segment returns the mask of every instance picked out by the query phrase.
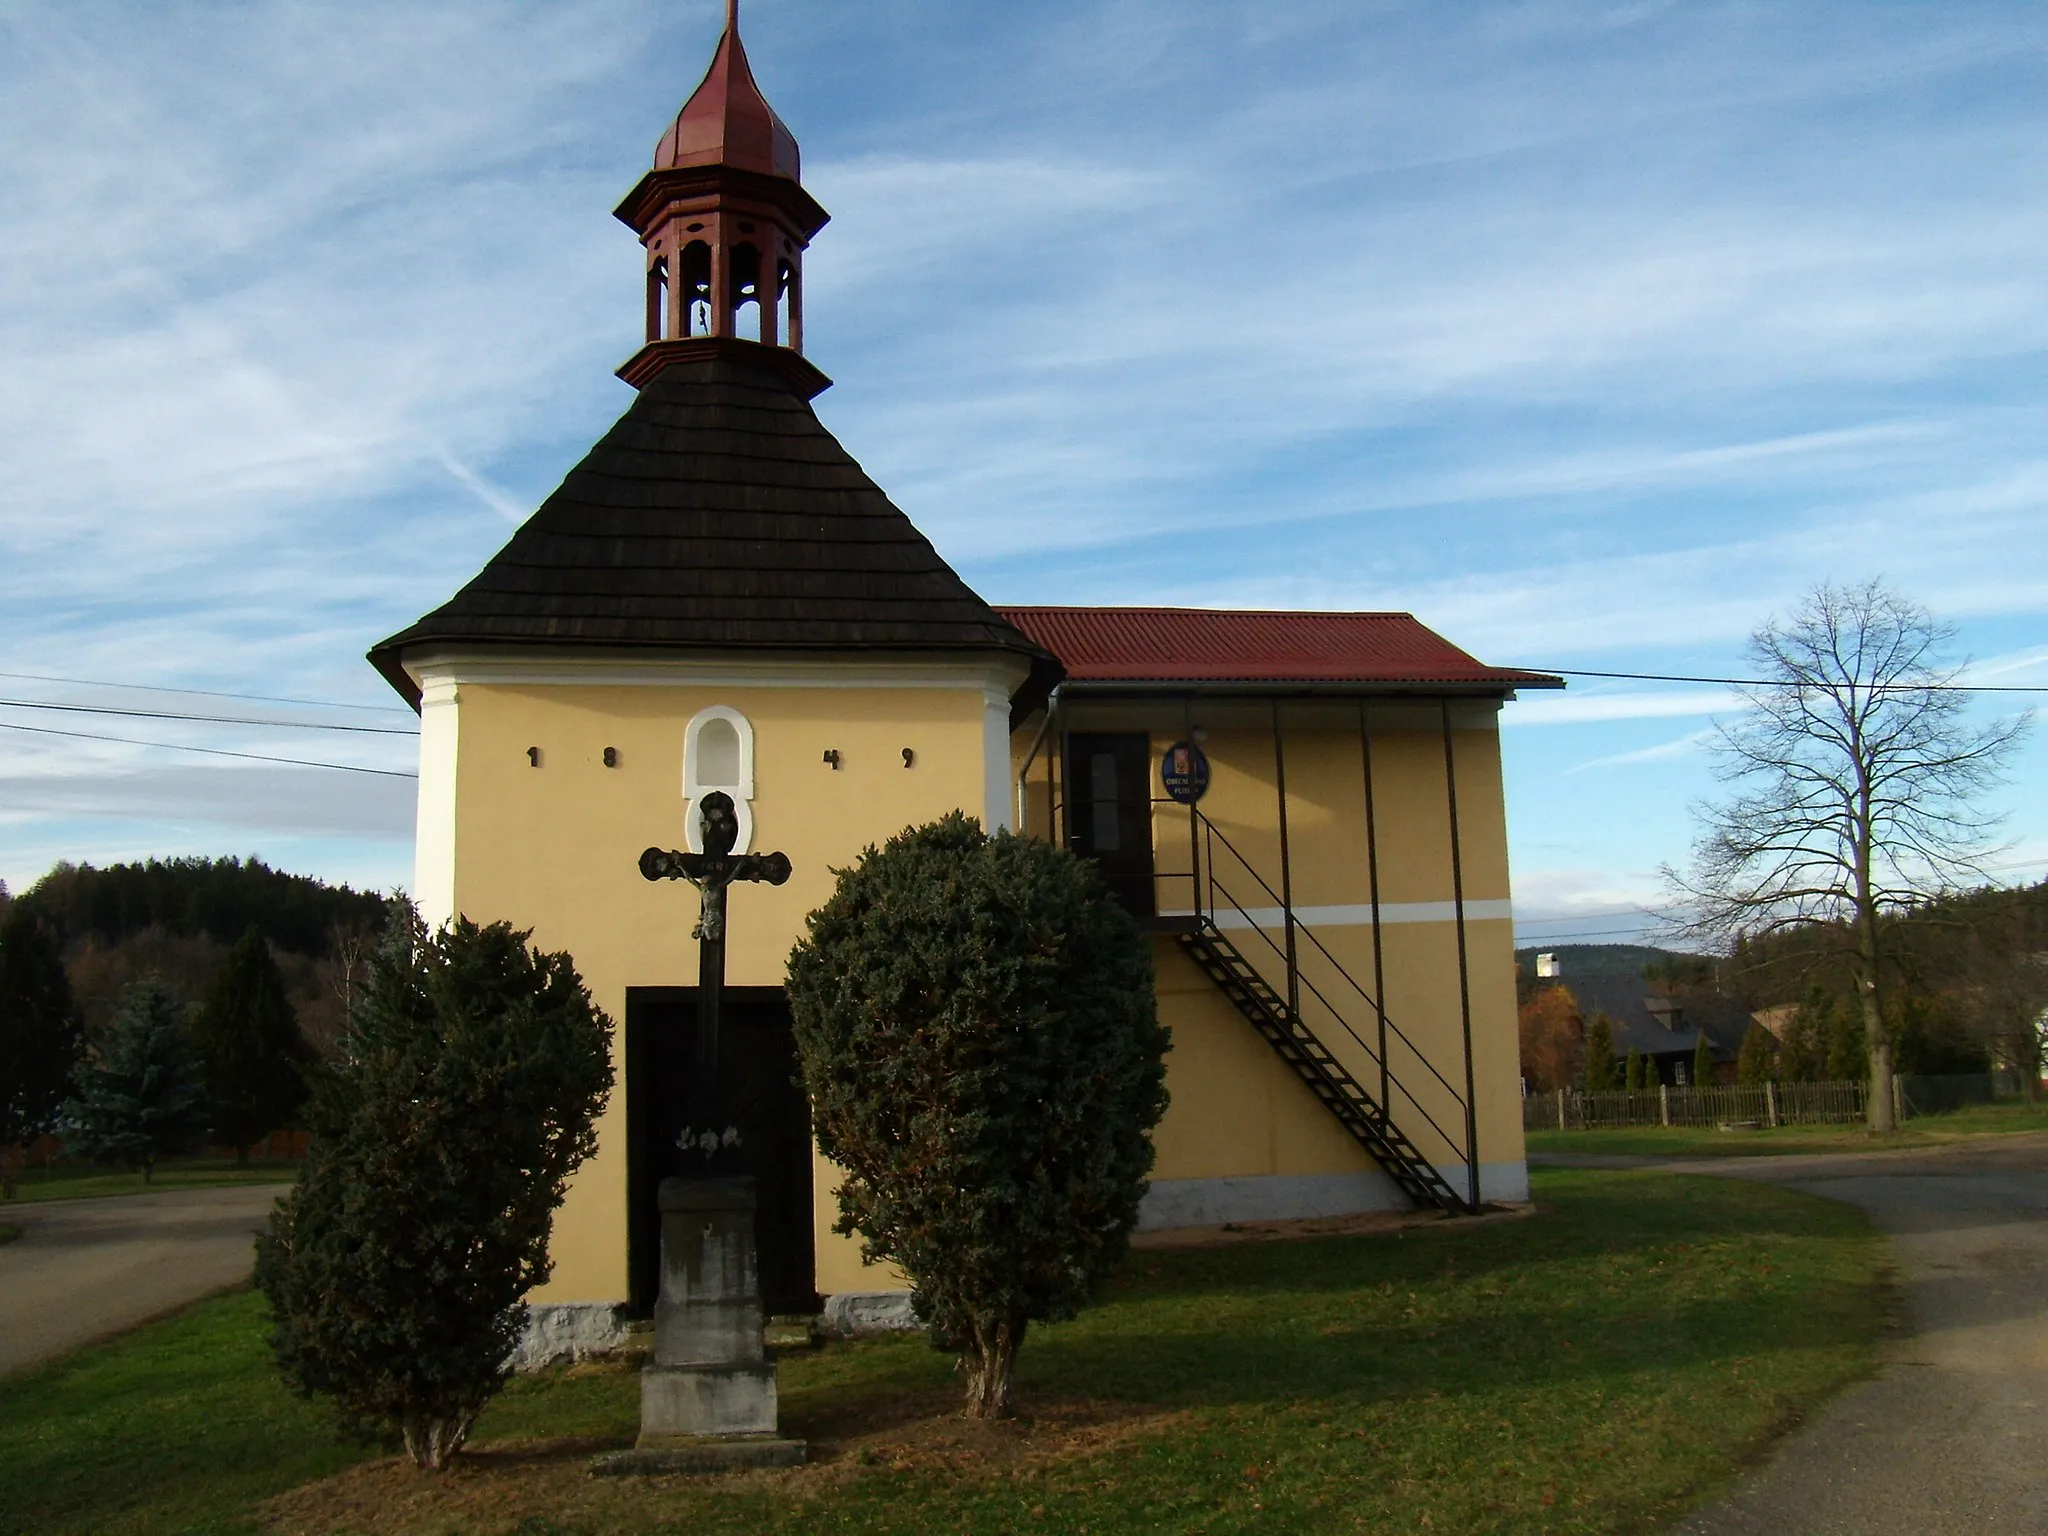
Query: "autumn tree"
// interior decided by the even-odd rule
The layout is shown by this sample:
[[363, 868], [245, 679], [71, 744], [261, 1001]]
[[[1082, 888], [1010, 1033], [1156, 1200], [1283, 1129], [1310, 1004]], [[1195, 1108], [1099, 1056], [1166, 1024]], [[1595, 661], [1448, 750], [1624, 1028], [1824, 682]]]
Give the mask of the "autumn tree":
[[1554, 984], [1537, 988], [1518, 1009], [1521, 1071], [1533, 1088], [1548, 1091], [1575, 1085], [1579, 1080], [1584, 1052], [1584, 1024], [1575, 998], [1564, 985]]
[[1665, 871], [1686, 910], [1691, 934], [1723, 940], [1821, 924], [1845, 936], [1868, 1065], [1868, 1119], [1873, 1130], [1892, 1130], [1894, 1029], [1885, 998], [1887, 917], [1981, 869], [1997, 819], [1980, 809], [1983, 795], [1998, 784], [2029, 719], [1973, 724], [1948, 654], [1955, 632], [1901, 595], [1873, 580], [1858, 586], [1819, 585], [1784, 621], [1771, 620], [1752, 635], [1747, 658], [1757, 681], [1741, 687], [1747, 709], [1717, 729], [1716, 772], [1729, 789], [1727, 799], [1697, 808], [1701, 827], [1687, 871]]

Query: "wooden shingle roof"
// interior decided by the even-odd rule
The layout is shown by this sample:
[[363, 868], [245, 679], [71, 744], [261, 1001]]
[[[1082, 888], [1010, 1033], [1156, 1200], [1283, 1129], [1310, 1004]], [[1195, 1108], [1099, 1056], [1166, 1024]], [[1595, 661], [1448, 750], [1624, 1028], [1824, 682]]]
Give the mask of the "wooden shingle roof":
[[401, 665], [404, 652], [425, 646], [620, 647], [715, 651], [1009, 653], [1031, 664], [1036, 692], [1060, 675], [1051, 653], [1004, 620], [968, 587], [819, 421], [788, 371], [747, 357], [749, 343], [725, 343], [715, 356], [672, 363], [646, 385], [630, 408], [499, 552], [450, 601], [373, 649], [369, 659], [415, 705], [418, 690]]

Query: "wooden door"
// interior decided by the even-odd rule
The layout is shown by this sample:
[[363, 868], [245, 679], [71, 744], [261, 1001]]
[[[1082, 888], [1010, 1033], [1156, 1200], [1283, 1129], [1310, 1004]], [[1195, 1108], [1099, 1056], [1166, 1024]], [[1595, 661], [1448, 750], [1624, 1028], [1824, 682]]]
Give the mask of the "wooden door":
[[1149, 918], [1155, 911], [1151, 800], [1152, 764], [1148, 734], [1141, 733], [1074, 733], [1068, 739], [1064, 804], [1067, 844], [1075, 854], [1094, 860], [1114, 896], [1136, 915]]

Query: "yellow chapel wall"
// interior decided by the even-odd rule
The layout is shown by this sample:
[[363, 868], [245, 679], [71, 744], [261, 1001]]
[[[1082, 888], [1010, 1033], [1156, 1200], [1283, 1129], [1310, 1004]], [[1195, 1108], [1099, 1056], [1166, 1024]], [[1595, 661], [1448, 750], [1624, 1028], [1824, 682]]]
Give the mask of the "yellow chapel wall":
[[[1154, 939], [1161, 1019], [1175, 1031], [1167, 1072], [1172, 1103], [1155, 1134], [1153, 1225], [1174, 1209], [1234, 1218], [1264, 1201], [1342, 1202], [1376, 1166], [1174, 941]], [[1398, 1084], [1388, 1096], [1394, 1116], [1427, 1157], [1464, 1189], [1464, 1053], [1442, 716], [1433, 704], [1376, 704], [1371, 711], [1374, 803], [1382, 923], [1380, 957], [1389, 1020], [1414, 1043], [1411, 1051], [1396, 1034], [1388, 1054]], [[1372, 1056], [1337, 1023], [1339, 1013], [1375, 1051], [1380, 1043], [1372, 1007], [1337, 971], [1374, 990], [1362, 751], [1357, 706], [1294, 702], [1283, 706], [1292, 905], [1328, 955], [1300, 942], [1302, 976], [1336, 1006], [1330, 1012], [1305, 988], [1304, 1019], [1377, 1098], [1381, 1084]], [[1524, 1199], [1527, 1179], [1521, 1121], [1506, 834], [1496, 707], [1489, 701], [1451, 707], [1482, 1193], [1491, 1198]], [[1154, 771], [1165, 748], [1201, 724], [1212, 782], [1199, 807], [1238, 854], [1211, 845], [1226, 888], [1275, 940], [1281, 939], [1279, 815], [1271, 713], [1264, 702], [1153, 705], [1076, 701], [1065, 711], [1068, 731], [1147, 731]], [[1182, 807], [1158, 803], [1153, 822], [1160, 911], [1188, 908], [1189, 821]], [[1279, 954], [1226, 913], [1223, 930], [1276, 986], [1285, 974]], [[1052, 745], [1041, 745], [1026, 797], [1026, 829], [1043, 834], [1050, 823], [1044, 760]], [[1032, 738], [1019, 735], [1015, 762], [1020, 769]]]
[[[680, 883], [645, 881], [636, 865], [648, 845], [683, 846], [683, 737], [690, 718], [709, 705], [725, 705], [744, 714], [754, 730], [754, 852], [788, 852], [794, 869], [787, 885], [735, 888], [727, 970], [733, 985], [779, 985], [806, 915], [830, 896], [833, 868], [851, 864], [868, 844], [958, 808], [984, 815], [990, 791], [987, 756], [991, 711], [989, 690], [935, 687], [625, 686], [462, 682], [454, 685], [453, 909], [477, 921], [507, 920], [532, 931], [535, 945], [571, 953], [595, 1000], [622, 1030], [629, 987], [695, 985], [696, 893]], [[617, 1301], [627, 1294], [625, 1094], [617, 1089], [598, 1127], [598, 1153], [575, 1174], [555, 1223], [552, 1278], [531, 1297], [536, 1302]], [[823, 1291], [888, 1288], [902, 1283], [893, 1272], [862, 1266], [855, 1242], [830, 1232], [838, 1173], [820, 1157], [814, 1175], [818, 1286]], [[839, 752], [838, 770], [823, 761], [826, 750]], [[617, 767], [602, 763], [607, 746], [615, 749]], [[529, 764], [528, 747], [540, 748], [540, 766]]]

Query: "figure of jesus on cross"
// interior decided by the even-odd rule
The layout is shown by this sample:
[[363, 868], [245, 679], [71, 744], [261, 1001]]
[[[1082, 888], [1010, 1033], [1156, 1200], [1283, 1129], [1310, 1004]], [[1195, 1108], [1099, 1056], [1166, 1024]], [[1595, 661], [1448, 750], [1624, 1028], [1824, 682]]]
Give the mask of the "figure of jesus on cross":
[[702, 1153], [708, 1164], [737, 1149], [738, 1133], [733, 1126], [717, 1126], [723, 1116], [718, 1087], [721, 1014], [724, 983], [727, 891], [733, 881], [785, 884], [792, 870], [784, 853], [734, 855], [732, 851], [738, 835], [738, 819], [730, 795], [714, 790], [699, 801], [702, 852], [671, 851], [650, 847], [640, 856], [639, 869], [647, 880], [685, 879], [701, 892], [700, 918], [692, 934], [699, 942], [698, 1010], [695, 1070], [688, 1109], [689, 1123], [677, 1145], [686, 1153]]

